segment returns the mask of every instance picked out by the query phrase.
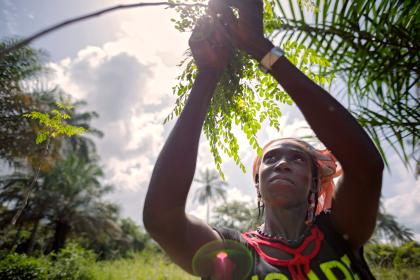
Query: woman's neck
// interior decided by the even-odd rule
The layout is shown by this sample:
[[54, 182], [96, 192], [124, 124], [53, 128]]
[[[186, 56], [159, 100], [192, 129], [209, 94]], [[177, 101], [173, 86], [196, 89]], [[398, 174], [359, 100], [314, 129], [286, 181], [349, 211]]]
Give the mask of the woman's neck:
[[292, 240], [299, 238], [305, 231], [309, 227], [305, 224], [305, 220], [307, 212], [307, 205], [300, 205], [296, 207], [286, 208], [274, 208], [267, 206], [265, 210], [266, 211], [264, 229], [264, 233], [280, 236]]

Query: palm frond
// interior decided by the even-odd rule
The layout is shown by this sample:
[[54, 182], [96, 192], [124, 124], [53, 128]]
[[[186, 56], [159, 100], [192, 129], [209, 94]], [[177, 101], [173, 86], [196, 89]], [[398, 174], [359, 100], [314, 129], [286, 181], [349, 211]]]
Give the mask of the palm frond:
[[[410, 116], [407, 112], [419, 111], [418, 98], [413, 95], [413, 90], [418, 90], [420, 50], [420, 17], [416, 16], [416, 11], [420, 10], [420, 2], [416, 1], [385, 0], [379, 1], [357, 0], [353, 1], [335, 0], [332, 1], [315, 1], [319, 10], [312, 18], [305, 15], [302, 7], [295, 7], [289, 0], [289, 5], [282, 5], [281, 1], [276, 1], [277, 7], [277, 16], [282, 19], [283, 25], [272, 33], [281, 44], [293, 38], [297, 43], [316, 50], [318, 54], [328, 59], [332, 66], [332, 73], [343, 78], [346, 83], [348, 95], [356, 98], [348, 98], [351, 102], [350, 106], [361, 109], [355, 112], [359, 120], [374, 139], [383, 141], [374, 141], [382, 151], [385, 144], [394, 148], [407, 167], [417, 144], [420, 119], [418, 114], [411, 115], [411, 120], [407, 121]], [[374, 116], [373, 112], [378, 112], [378, 108], [388, 112], [385, 116], [380, 118], [382, 124], [378, 124], [378, 115]], [[373, 100], [376, 104], [373, 109], [369, 105]], [[400, 131], [408, 131], [410, 133], [402, 135]], [[367, 111], [369, 116], [365, 117]]]

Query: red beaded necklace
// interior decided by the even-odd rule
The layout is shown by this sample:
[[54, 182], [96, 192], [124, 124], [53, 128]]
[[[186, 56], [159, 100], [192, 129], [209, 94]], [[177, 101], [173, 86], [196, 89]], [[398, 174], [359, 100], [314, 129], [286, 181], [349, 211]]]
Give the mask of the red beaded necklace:
[[[269, 263], [275, 265], [288, 267], [289, 272], [294, 280], [307, 279], [303, 273], [302, 266], [306, 275], [310, 272], [310, 261], [319, 253], [321, 242], [324, 238], [323, 233], [314, 224], [311, 229], [311, 234], [307, 236], [300, 246], [296, 248], [292, 248], [285, 244], [279, 243], [276, 239], [271, 240], [255, 231], [251, 231], [241, 234], [250, 246], [251, 245], [262, 258]], [[261, 249], [260, 245], [263, 245], [278, 249], [279, 249], [294, 256], [293, 258], [286, 260], [274, 258], [269, 256]], [[302, 255], [302, 253], [308, 246], [311, 242], [315, 242], [312, 251], [306, 255]]]

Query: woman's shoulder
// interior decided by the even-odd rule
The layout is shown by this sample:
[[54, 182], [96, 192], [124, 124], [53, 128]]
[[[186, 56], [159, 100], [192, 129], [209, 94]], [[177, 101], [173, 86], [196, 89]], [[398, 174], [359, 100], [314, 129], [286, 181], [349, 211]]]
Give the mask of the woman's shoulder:
[[217, 227], [213, 227], [212, 229], [224, 240], [242, 241], [241, 232], [238, 231], [238, 230], [222, 227], [221, 228]]
[[341, 235], [335, 228], [332, 221], [331, 216], [331, 212], [330, 210], [326, 210], [317, 215], [317, 216], [315, 220], [315, 224], [323, 233], [325, 235], [327, 240], [332, 241], [337, 244], [337, 242], [342, 246], [350, 248], [350, 246], [347, 242], [347, 239], [345, 235]]

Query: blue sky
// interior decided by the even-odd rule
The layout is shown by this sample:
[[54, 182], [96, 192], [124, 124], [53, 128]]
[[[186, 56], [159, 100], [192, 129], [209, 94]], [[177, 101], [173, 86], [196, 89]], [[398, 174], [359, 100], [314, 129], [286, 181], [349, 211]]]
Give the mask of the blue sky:
[[[147, 186], [155, 160], [174, 122], [163, 126], [162, 121], [171, 110], [175, 100], [172, 94], [172, 89], [181, 70], [177, 65], [187, 47], [189, 34], [182, 34], [175, 30], [170, 20], [174, 13], [161, 7], [150, 7], [116, 12], [82, 22], [50, 34], [34, 42], [32, 46], [45, 49], [50, 55], [50, 66], [52, 70], [45, 83], [52, 85], [57, 84], [74, 97], [86, 99], [89, 104], [86, 110], [95, 110], [100, 114], [100, 118], [94, 121], [94, 126], [105, 133], [105, 138], [96, 141], [106, 174], [106, 181], [116, 186], [116, 192], [108, 198], [122, 205], [122, 213], [141, 223], [141, 211]], [[26, 36], [60, 21], [91, 11], [121, 3], [113, 0], [33, 1], [13, 0], [0, 0], [0, 34], [2, 38], [13, 36]], [[389, 159], [391, 172], [384, 171], [383, 194], [383, 202], [387, 212], [396, 216], [401, 223], [410, 228], [416, 233], [416, 238], [420, 241], [420, 182], [414, 178], [414, 172], [406, 170], [394, 152], [386, 148]], [[228, 199], [256, 202], [254, 190], [250, 174], [250, 168], [254, 154], [242, 133], [237, 133], [241, 146], [240, 155], [248, 171], [245, 175], [227, 157], [223, 166], [229, 186]], [[302, 136], [311, 133], [303, 117], [295, 106], [281, 105], [283, 116], [281, 120], [282, 128], [281, 133], [275, 132], [265, 124], [258, 136], [261, 144], [272, 138], [282, 136]], [[198, 164], [199, 168], [213, 167], [213, 163], [207, 142], [202, 136], [200, 146]], [[187, 209], [199, 217], [205, 218], [205, 207], [189, 203]], [[332, 87], [331, 94], [345, 105], [346, 101], [344, 93], [338, 93], [339, 83]], [[192, 185], [192, 192], [198, 186]]]

